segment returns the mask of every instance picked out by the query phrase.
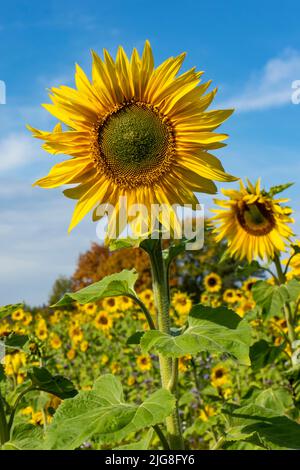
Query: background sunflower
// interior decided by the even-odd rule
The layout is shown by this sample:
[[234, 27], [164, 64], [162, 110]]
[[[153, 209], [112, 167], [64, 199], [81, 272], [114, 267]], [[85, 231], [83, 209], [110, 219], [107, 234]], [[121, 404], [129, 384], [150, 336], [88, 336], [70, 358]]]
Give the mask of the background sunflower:
[[215, 200], [215, 203], [223, 209], [211, 209], [217, 214], [212, 218], [216, 226], [214, 230], [217, 243], [226, 238], [228, 242], [228, 254], [236, 258], [241, 259], [245, 258], [250, 262], [255, 258], [259, 257], [262, 259], [274, 259], [275, 254], [285, 250], [286, 243], [293, 234], [292, 230], [287, 224], [292, 223], [293, 219], [290, 217], [291, 209], [282, 205], [289, 199], [276, 199], [270, 194], [260, 189], [260, 180], [258, 180], [255, 186], [248, 181], [247, 187], [240, 181], [240, 190], [222, 190], [222, 193], [230, 199], [228, 200]]

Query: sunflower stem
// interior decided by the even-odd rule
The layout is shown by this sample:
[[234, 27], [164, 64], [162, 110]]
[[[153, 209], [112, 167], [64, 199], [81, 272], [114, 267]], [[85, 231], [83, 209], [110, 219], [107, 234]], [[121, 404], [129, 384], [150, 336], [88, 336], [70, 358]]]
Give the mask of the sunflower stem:
[[[284, 311], [285, 319], [287, 324], [289, 341], [292, 347], [293, 342], [295, 341], [296, 337], [294, 329], [292, 313], [290, 303], [286, 302], [284, 306]], [[285, 284], [286, 282], [286, 276], [284, 272], [283, 271], [279, 256], [276, 254], [274, 258], [274, 261], [276, 268], [280, 285]]]
[[5, 412], [3, 399], [1, 395], [0, 396], [0, 443], [2, 446], [5, 442], [9, 441], [10, 436], [9, 435], [9, 431], [7, 423], [6, 418]]
[[[161, 240], [157, 240], [153, 247], [148, 253], [150, 257], [152, 276], [154, 298], [158, 316], [157, 320], [159, 331], [169, 334], [170, 330], [169, 300], [167, 276], [167, 272], [162, 253], [162, 244]], [[159, 358], [161, 379], [162, 387], [170, 391], [175, 395], [176, 401], [176, 405], [172, 415], [166, 419], [167, 436], [169, 443], [170, 449], [175, 450], [184, 450], [184, 444], [181, 431], [181, 425], [178, 410], [178, 402], [176, 394], [177, 388], [178, 365], [178, 361], [171, 359], [160, 354]]]

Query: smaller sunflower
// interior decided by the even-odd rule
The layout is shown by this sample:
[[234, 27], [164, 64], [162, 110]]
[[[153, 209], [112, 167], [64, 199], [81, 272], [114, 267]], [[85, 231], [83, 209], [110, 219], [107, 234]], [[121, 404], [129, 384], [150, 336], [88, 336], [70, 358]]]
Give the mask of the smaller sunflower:
[[76, 353], [75, 349], [71, 348], [67, 353], [67, 357], [71, 362], [74, 358], [75, 360], [76, 354]]
[[244, 281], [242, 285], [242, 289], [248, 294], [251, 293], [252, 288], [257, 281], [259, 281], [255, 278], [250, 278], [245, 281]]
[[33, 408], [30, 406], [28, 406], [24, 408], [21, 411], [21, 415], [27, 416], [30, 415], [34, 412]]
[[173, 295], [172, 301], [172, 305], [179, 315], [187, 315], [190, 311], [192, 306], [192, 302], [191, 300], [186, 293], [178, 292]]
[[112, 363], [110, 367], [112, 374], [119, 374], [121, 370], [121, 367], [119, 363], [117, 362], [112, 362]]
[[200, 300], [202, 304], [208, 304], [210, 300], [210, 296], [205, 292], [206, 293], [201, 294]]
[[255, 307], [255, 302], [250, 298], [244, 298], [240, 301], [239, 305], [235, 310], [237, 314], [241, 317], [244, 317], [245, 314], [250, 311]]
[[33, 318], [30, 312], [24, 312], [23, 324], [24, 326], [28, 326], [32, 321]]
[[88, 341], [85, 340], [81, 342], [80, 347], [81, 352], [86, 352], [89, 346], [89, 345]]
[[129, 387], [133, 386], [136, 382], [136, 378], [133, 376], [129, 376], [127, 380], [127, 384]]
[[113, 313], [117, 311], [119, 307], [118, 303], [118, 299], [115, 297], [108, 297], [103, 300], [102, 305], [103, 309], [107, 311], [108, 312]]
[[59, 323], [61, 319], [62, 313], [61, 311], [57, 310], [49, 317], [49, 320], [51, 324], [51, 325], [55, 325]]
[[50, 336], [50, 345], [52, 348], [53, 349], [60, 349], [61, 345], [62, 347], [62, 342], [59, 336], [55, 333], [51, 333]]
[[88, 303], [82, 306], [83, 310], [83, 311], [89, 315], [91, 315], [91, 316], [95, 314], [97, 310], [97, 308], [96, 304], [92, 303]]
[[24, 309], [19, 309], [15, 310], [12, 314], [12, 320], [15, 321], [20, 321], [24, 319], [25, 313], [23, 310]]
[[235, 295], [238, 302], [242, 301], [244, 297], [243, 292], [239, 289], [235, 289]]
[[148, 308], [149, 304], [152, 304], [154, 300], [153, 292], [151, 289], [147, 289], [143, 291], [139, 294], [139, 297]]
[[40, 319], [38, 323], [35, 331], [36, 335], [39, 339], [43, 341], [43, 340], [47, 339], [48, 335], [48, 331], [46, 322], [44, 319]]
[[106, 365], [109, 361], [109, 357], [105, 354], [104, 353], [101, 357], [101, 361], [100, 359], [101, 365], [105, 366], [103, 365]]
[[180, 372], [184, 372], [188, 369], [190, 365], [190, 361], [192, 357], [191, 355], [186, 355], [181, 357], [180, 357], [178, 361], [178, 368]]
[[219, 364], [212, 369], [210, 378], [211, 380], [211, 384], [216, 388], [222, 387], [224, 385], [229, 383], [230, 382], [229, 373], [228, 369], [224, 366], [220, 364]]
[[112, 327], [113, 326], [113, 322], [111, 318], [107, 313], [106, 311], [100, 311], [97, 315], [94, 321], [94, 324], [96, 328], [105, 332], [105, 331], [109, 331]]
[[3, 322], [0, 326], [0, 337], [3, 336], [8, 336], [11, 331], [11, 327], [9, 323], [7, 321]]
[[222, 286], [222, 282], [221, 278], [218, 274], [214, 273], [211, 273], [204, 277], [204, 284], [206, 291], [214, 293], [215, 292], [219, 292]]
[[119, 308], [122, 311], [126, 311], [132, 308], [133, 306], [133, 301], [130, 297], [124, 296], [122, 296], [118, 298]]
[[274, 199], [273, 195], [265, 191], [260, 189], [260, 180], [258, 180], [255, 186], [248, 181], [247, 187], [240, 181], [240, 190], [222, 190], [222, 193], [230, 199], [228, 200], [215, 200], [215, 203], [222, 209], [212, 209], [216, 214], [212, 219], [216, 225], [214, 231], [217, 243], [227, 238], [228, 246], [227, 253], [238, 260], [246, 259], [250, 262], [257, 258], [273, 260], [276, 254], [285, 251], [286, 245], [293, 233], [291, 229], [287, 224], [293, 223], [293, 219], [290, 217], [291, 209], [282, 205], [289, 199]]
[[137, 365], [139, 369], [143, 372], [145, 371], [149, 371], [151, 368], [151, 360], [149, 356], [145, 355], [139, 355], [137, 359]]
[[226, 303], [231, 304], [233, 304], [237, 302], [237, 299], [236, 294], [234, 289], [228, 289], [224, 292], [223, 297], [223, 299]]
[[83, 332], [80, 326], [76, 324], [73, 324], [69, 329], [69, 334], [70, 338], [75, 346], [79, 344], [83, 339]]
[[199, 417], [201, 421], [206, 422], [208, 421], [210, 417], [214, 416], [216, 413], [216, 412], [215, 408], [214, 408], [209, 405], [205, 405], [203, 409], [200, 410], [200, 412]]

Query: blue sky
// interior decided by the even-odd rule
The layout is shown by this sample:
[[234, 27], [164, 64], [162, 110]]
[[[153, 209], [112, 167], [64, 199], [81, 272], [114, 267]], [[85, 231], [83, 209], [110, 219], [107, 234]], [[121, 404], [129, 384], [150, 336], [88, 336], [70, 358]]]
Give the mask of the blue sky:
[[[300, 106], [291, 103], [292, 81], [300, 79], [300, 32], [299, 23], [300, 5], [298, 1], [253, 1], [249, 2], [233, 1], [132, 1], [45, 1], [30, 1], [2, 2], [0, 20], [0, 80], [6, 81], [7, 103], [0, 106], [0, 305], [23, 300], [33, 304], [46, 302], [54, 280], [61, 274], [70, 275], [74, 270], [79, 253], [85, 251], [96, 238], [95, 227], [88, 218], [68, 236], [67, 230], [74, 202], [63, 197], [60, 190], [46, 190], [31, 187], [32, 182], [49, 171], [53, 158], [41, 150], [39, 142], [33, 141], [25, 127], [26, 122], [43, 129], [51, 129], [54, 121], [39, 105], [48, 101], [46, 89], [61, 84], [72, 85], [75, 61], [89, 73], [91, 63], [89, 50], [94, 49], [100, 53], [104, 47], [114, 53], [121, 43], [129, 53], [134, 46], [141, 50], [145, 39], [150, 39], [157, 63], [184, 50], [188, 53], [184, 67], [198, 66], [219, 90], [215, 106], [234, 106], [237, 112], [221, 129], [230, 134], [227, 148], [217, 152], [227, 170], [233, 174], [254, 179], [261, 175], [265, 186], [294, 180], [295, 186], [286, 193], [292, 199], [297, 219], [300, 220], [300, 202], [299, 198], [300, 172], [299, 152], [300, 146]], [[211, 198], [203, 197], [206, 206], [211, 205]], [[296, 225], [299, 234], [300, 228], [299, 221]]]

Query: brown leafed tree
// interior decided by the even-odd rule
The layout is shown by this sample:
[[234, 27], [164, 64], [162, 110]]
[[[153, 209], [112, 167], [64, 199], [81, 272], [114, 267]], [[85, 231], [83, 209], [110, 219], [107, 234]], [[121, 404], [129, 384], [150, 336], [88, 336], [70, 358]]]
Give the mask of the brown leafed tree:
[[139, 274], [139, 277], [135, 288], [139, 291], [151, 287], [151, 283], [150, 266], [147, 254], [142, 250], [138, 248], [126, 249], [110, 252], [108, 248], [95, 243], [93, 243], [90, 249], [86, 252], [80, 255], [76, 270], [72, 278], [72, 288], [75, 291], [101, 279], [108, 275], [119, 272], [123, 269], [130, 269], [135, 268]]

